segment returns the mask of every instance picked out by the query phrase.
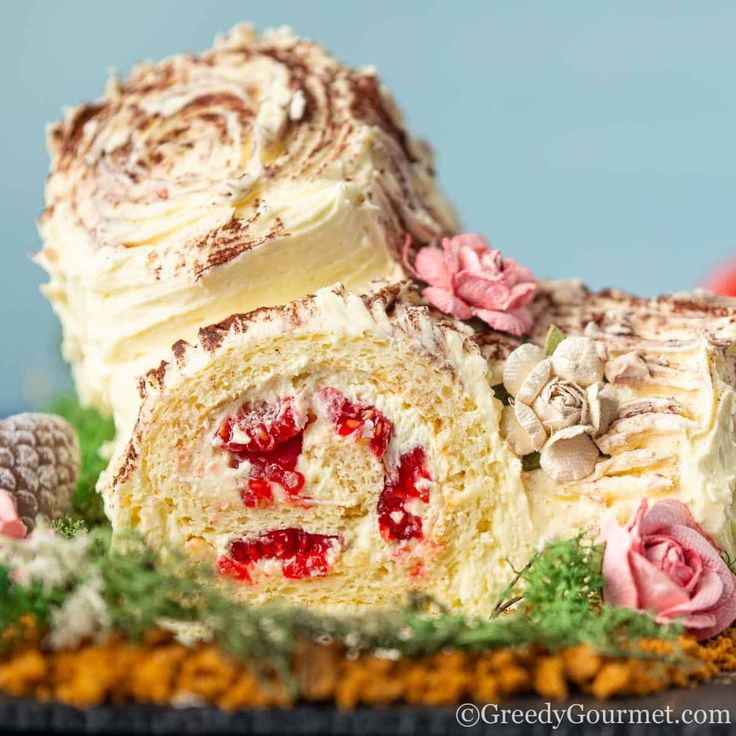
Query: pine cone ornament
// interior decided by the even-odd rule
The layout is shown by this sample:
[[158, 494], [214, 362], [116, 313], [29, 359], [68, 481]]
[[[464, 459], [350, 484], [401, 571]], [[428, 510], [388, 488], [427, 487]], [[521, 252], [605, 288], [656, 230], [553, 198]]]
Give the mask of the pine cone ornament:
[[14, 500], [18, 515], [29, 533], [34, 528], [36, 516], [40, 513], [51, 520], [60, 518], [68, 513], [79, 474], [80, 464], [79, 442], [74, 428], [62, 418], [54, 415], [37, 413], [23, 413], [0, 421], [0, 490], [9, 494]]

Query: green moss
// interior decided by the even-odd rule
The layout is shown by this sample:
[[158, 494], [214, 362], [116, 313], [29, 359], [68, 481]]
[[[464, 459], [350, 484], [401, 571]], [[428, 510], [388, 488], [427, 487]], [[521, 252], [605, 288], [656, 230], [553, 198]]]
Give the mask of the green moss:
[[[133, 538], [126, 546], [126, 553], [107, 553], [107, 532], [96, 531], [97, 556], [114, 625], [136, 638], [154, 626], [160, 618], [206, 622], [221, 646], [237, 657], [267, 661], [279, 670], [286, 670], [296, 638], [340, 640], [353, 652], [391, 650], [402, 656], [423, 656], [449, 648], [484, 650], [506, 646], [539, 645], [554, 651], [577, 643], [586, 643], [603, 653], [650, 657], [636, 648], [637, 639], [652, 637], [674, 640], [681, 630], [678, 626], [661, 627], [648, 614], [605, 606], [602, 601], [601, 548], [582, 537], [548, 545], [516, 578], [504, 593], [493, 617], [486, 619], [449, 611], [426, 595], [412, 594], [404, 605], [355, 616], [330, 615], [291, 605], [247, 607], [236, 602], [225, 589], [211, 585], [213, 570], [206, 566], [194, 565], [180, 554], [169, 554], [163, 561]], [[501, 615], [508, 601], [522, 601], [516, 608]], [[524, 584], [522, 595], [515, 589], [522, 580]]]
[[649, 614], [627, 609], [613, 608], [604, 604], [602, 597], [604, 578], [601, 571], [603, 547], [582, 536], [573, 539], [548, 544], [520, 577], [524, 580], [523, 605], [518, 614], [535, 630], [534, 636], [548, 648], [554, 650], [584, 642], [601, 652], [613, 654], [631, 651], [633, 643], [642, 638], [657, 637], [674, 641], [683, 628], [677, 625], [659, 626]]
[[40, 582], [33, 582], [29, 585], [19, 585], [13, 578], [12, 570], [4, 564], [0, 564], [0, 631], [4, 633], [0, 640], [0, 653], [12, 649], [16, 641], [21, 641], [21, 632], [14, 627], [24, 616], [31, 616], [42, 630], [48, 628], [51, 624], [53, 610], [60, 605], [65, 597], [65, 592], [58, 589], [46, 591]]
[[94, 488], [100, 474], [106, 465], [106, 460], [100, 456], [99, 451], [103, 444], [113, 439], [115, 431], [112, 420], [102, 417], [95, 409], [82, 407], [74, 395], [67, 394], [58, 397], [51, 402], [48, 410], [65, 418], [76, 430], [79, 438], [81, 451], [81, 464], [80, 475], [72, 506], [73, 517], [82, 521], [90, 528], [108, 523], [104, 513], [101, 498]]
[[88, 531], [88, 527], [83, 519], [69, 516], [61, 519], [52, 521], [51, 524], [52, 528], [59, 534], [67, 539], [71, 539], [79, 534], [83, 534]]

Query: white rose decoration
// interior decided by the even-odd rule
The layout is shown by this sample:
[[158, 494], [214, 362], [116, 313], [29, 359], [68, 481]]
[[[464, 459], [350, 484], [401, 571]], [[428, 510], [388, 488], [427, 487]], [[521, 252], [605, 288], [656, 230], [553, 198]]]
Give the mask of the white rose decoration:
[[533, 403], [534, 412], [548, 431], [553, 432], [576, 425], [588, 425], [590, 414], [585, 390], [576, 384], [554, 376], [544, 387]]
[[503, 382], [512, 399], [511, 405], [505, 407], [502, 416], [502, 430], [516, 454], [523, 456], [539, 450], [541, 469], [554, 480], [571, 481], [583, 479], [592, 473], [600, 454], [593, 438], [606, 431], [616, 412], [616, 406], [603, 382], [604, 360], [595, 341], [586, 337], [570, 337], [561, 341], [550, 357], [536, 345], [526, 343], [510, 354], [504, 367]]

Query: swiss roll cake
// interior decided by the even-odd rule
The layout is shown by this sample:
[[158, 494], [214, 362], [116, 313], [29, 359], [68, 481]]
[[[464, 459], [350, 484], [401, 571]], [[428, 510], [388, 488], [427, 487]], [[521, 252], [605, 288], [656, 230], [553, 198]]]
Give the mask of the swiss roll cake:
[[127, 446], [121, 446], [99, 484], [114, 530], [136, 529], [154, 548], [181, 548], [210, 562], [218, 574], [233, 580], [243, 600], [254, 603], [282, 599], [328, 609], [357, 609], [400, 601], [409, 589], [424, 591], [450, 606], [490, 614], [502, 585], [529, 559], [534, 538], [520, 460], [499, 436], [502, 408], [491, 385], [490, 370], [471, 329], [416, 303], [416, 296], [407, 286], [393, 285], [368, 296], [357, 296], [340, 287], [328, 288], [283, 307], [266, 308], [202, 329], [195, 344], [177, 342], [168, 361], [146, 375], [139, 418]]
[[615, 290], [592, 293], [576, 282], [540, 283], [529, 309], [535, 326], [527, 339], [491, 330], [478, 321], [457, 322], [423, 304], [415, 287], [395, 284], [363, 298], [340, 288], [325, 289], [284, 307], [258, 310], [201, 330], [196, 344], [176, 343], [169, 360], [145, 376], [141, 414], [127, 447], [121, 446], [99, 485], [115, 530], [137, 529], [154, 548], [180, 547], [211, 562], [218, 574], [235, 580], [243, 600], [258, 602], [287, 599], [318, 607], [355, 609], [397, 601], [408, 588], [424, 591], [448, 606], [487, 616], [518, 567], [547, 542], [584, 533], [595, 540], [606, 518], [625, 524], [645, 497], [651, 503], [672, 498], [686, 505], [699, 527], [727, 554], [735, 554], [734, 495], [736, 488], [736, 304], [702, 293], [643, 300]]
[[71, 364], [80, 399], [115, 417], [118, 427], [131, 425], [137, 408], [136, 377], [162, 358], [177, 339], [194, 340], [201, 326], [263, 306], [283, 304], [340, 280], [348, 290], [367, 291], [374, 279], [398, 280], [403, 274], [397, 256], [407, 234], [420, 243], [457, 230], [453, 212], [437, 189], [429, 147], [409, 135], [397, 107], [372, 69], [347, 69], [316, 44], [281, 29], [258, 38], [250, 26], [238, 26], [202, 55], [182, 54], [157, 63], [139, 63], [126, 80], [111, 79], [101, 100], [72, 109], [48, 134], [51, 168], [46, 189], [46, 206], [39, 223], [44, 246], [37, 257], [51, 277], [44, 290], [63, 323], [63, 354]]

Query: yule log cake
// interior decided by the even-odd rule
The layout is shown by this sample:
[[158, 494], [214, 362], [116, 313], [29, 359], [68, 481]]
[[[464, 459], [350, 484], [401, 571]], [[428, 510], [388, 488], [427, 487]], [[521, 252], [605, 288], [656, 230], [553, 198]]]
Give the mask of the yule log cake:
[[[141, 414], [129, 444], [122, 448], [99, 484], [115, 529], [136, 528], [153, 546], [178, 545], [217, 564], [221, 574], [236, 579], [243, 600], [258, 602], [284, 597], [314, 606], [352, 609], [395, 601], [409, 588], [424, 590], [448, 606], [488, 615], [512, 574], [543, 542], [588, 531], [594, 538], [606, 514], [625, 524], [641, 500], [680, 499], [724, 552], [734, 554], [733, 505], [736, 468], [734, 369], [736, 303], [701, 294], [642, 300], [617, 292], [591, 293], [577, 283], [539, 284], [533, 302], [515, 316], [533, 327], [528, 341], [487, 329], [480, 320], [458, 323], [423, 304], [413, 286], [390, 286], [370, 297], [353, 296], [341, 288], [327, 289], [282, 308], [262, 309], [201, 330], [197, 344], [177, 343], [169, 360], [146, 376]], [[442, 298], [425, 288], [423, 293], [437, 303]]]
[[565, 539], [586, 529], [594, 538], [606, 514], [625, 524], [643, 498], [681, 500], [716, 544], [729, 555], [736, 553], [732, 517], [736, 467], [734, 432], [734, 303], [701, 294], [646, 300], [611, 291], [593, 295], [574, 283], [538, 284], [530, 270], [492, 250], [480, 235], [458, 235], [454, 215], [437, 189], [429, 150], [409, 136], [393, 102], [372, 71], [345, 68], [315, 44], [281, 31], [259, 37], [241, 25], [206, 52], [138, 66], [124, 83], [113, 79], [100, 102], [77, 108], [49, 134], [52, 163], [40, 228], [45, 243], [38, 258], [51, 275], [46, 291], [62, 321], [65, 348], [82, 402], [114, 414], [118, 431], [117, 452], [99, 484], [116, 533], [136, 528], [154, 548], [182, 547], [236, 582], [242, 599], [258, 603], [280, 597], [316, 606], [351, 609], [392, 602], [410, 587], [426, 591], [447, 605], [487, 615], [514, 572], [548, 539]]
[[64, 356], [71, 363], [80, 400], [114, 416], [118, 427], [129, 429], [137, 410], [136, 378], [165, 356], [177, 338], [195, 340], [197, 329], [235, 313], [284, 303], [341, 280], [350, 290], [366, 290], [373, 278], [399, 279], [403, 273], [397, 258], [407, 232], [419, 244], [458, 230], [454, 215], [436, 188], [429, 147], [409, 135], [395, 104], [372, 69], [355, 70], [341, 65], [318, 45], [281, 30], [257, 37], [251, 26], [238, 26], [202, 55], [180, 54], [158, 64], [140, 63], [125, 82], [113, 77], [100, 101], [71, 110], [65, 120], [50, 128], [48, 143], [52, 159], [40, 229], [44, 244], [37, 258], [51, 276], [45, 290], [62, 322]]

